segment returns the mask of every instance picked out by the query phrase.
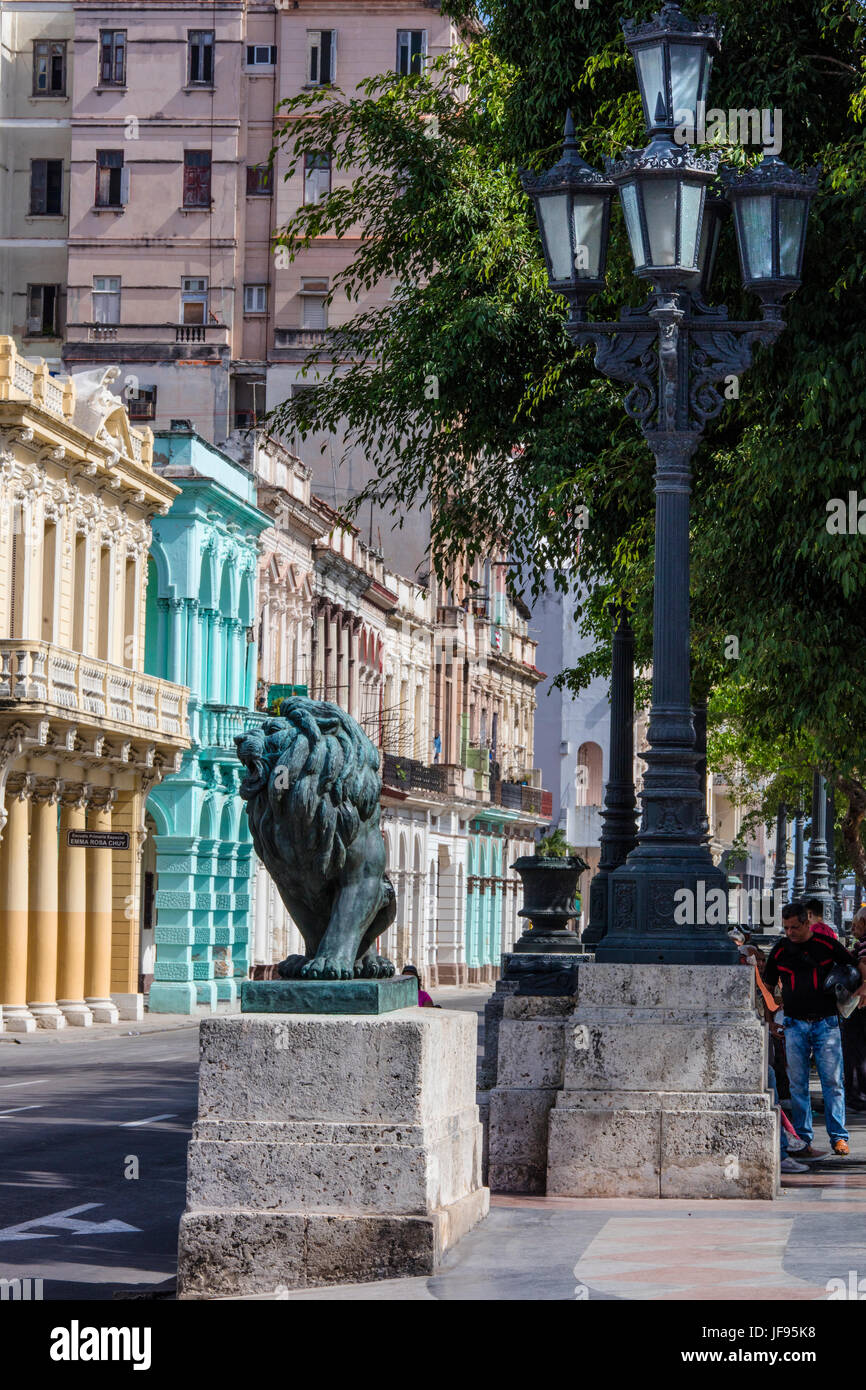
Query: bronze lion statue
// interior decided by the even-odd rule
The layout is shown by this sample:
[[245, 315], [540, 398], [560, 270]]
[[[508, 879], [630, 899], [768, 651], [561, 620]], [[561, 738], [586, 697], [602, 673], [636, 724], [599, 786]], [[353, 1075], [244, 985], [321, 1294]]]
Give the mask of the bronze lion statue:
[[255, 849], [267, 868], [304, 941], [307, 954], [290, 956], [277, 967], [279, 976], [324, 979], [378, 978], [394, 975], [394, 964], [375, 953], [375, 944], [396, 918], [396, 895], [385, 871], [385, 847], [380, 827], [379, 753], [355, 720], [334, 703], [294, 697], [281, 702], [280, 717], [267, 719], [261, 726], [235, 738], [238, 756], [247, 770], [240, 787]]

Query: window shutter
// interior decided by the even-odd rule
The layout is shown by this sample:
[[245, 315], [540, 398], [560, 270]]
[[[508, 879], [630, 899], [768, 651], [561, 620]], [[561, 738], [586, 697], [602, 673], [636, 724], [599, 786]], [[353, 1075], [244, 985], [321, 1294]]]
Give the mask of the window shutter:
[[129, 203], [130, 187], [130, 170], [128, 166], [122, 166], [120, 174], [120, 201], [121, 205], [125, 205]]

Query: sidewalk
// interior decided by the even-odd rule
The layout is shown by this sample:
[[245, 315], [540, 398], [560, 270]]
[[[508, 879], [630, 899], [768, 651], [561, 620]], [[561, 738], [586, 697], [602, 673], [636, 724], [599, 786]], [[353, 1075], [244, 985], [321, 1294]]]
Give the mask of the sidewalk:
[[71, 1026], [58, 1030], [40, 1029], [28, 1034], [11, 1033], [7, 1032], [0, 1033], [0, 1048], [41, 1048], [80, 1042], [86, 1039], [97, 1041], [198, 1027], [200, 1016], [169, 1014], [146, 1014], [142, 1020], [122, 1020], [115, 1024], [96, 1024], [87, 1028]]

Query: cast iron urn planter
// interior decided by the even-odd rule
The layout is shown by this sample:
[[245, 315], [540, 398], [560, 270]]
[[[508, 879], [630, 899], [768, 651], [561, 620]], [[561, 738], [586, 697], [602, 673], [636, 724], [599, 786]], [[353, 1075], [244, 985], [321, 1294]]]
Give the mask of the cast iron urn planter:
[[567, 924], [578, 916], [574, 905], [580, 874], [589, 867], [579, 855], [574, 854], [564, 857], [523, 856], [514, 862], [513, 867], [522, 877], [524, 905], [517, 915], [529, 919], [529, 924], [512, 949], [516, 953], [579, 953], [583, 950], [579, 937]]

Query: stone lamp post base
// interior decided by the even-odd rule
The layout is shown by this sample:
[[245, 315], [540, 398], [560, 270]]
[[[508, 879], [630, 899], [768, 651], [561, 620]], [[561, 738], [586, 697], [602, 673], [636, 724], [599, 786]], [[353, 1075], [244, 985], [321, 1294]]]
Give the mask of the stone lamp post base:
[[187, 1207], [180, 1225], [178, 1298], [206, 1299], [433, 1273], [444, 1252], [487, 1213], [490, 1195], [481, 1182], [481, 1132], [475, 1100], [476, 1014], [412, 1007], [380, 1015], [247, 1013], [202, 1019], [199, 1111], [188, 1153]]
[[740, 966], [630, 965], [598, 964], [581, 968], [578, 1004], [565, 1027], [563, 1082], [548, 1120], [547, 1194], [609, 1197], [772, 1198], [779, 1193], [779, 1124], [767, 1086], [767, 1030], [753, 1008], [753, 973]]
[[495, 1084], [489, 1093], [489, 1182], [492, 1191], [588, 1197], [774, 1198], [779, 1190], [779, 1123], [767, 1086], [767, 1029], [753, 1008], [754, 972], [741, 966], [602, 964], [580, 961], [573, 987], [524, 995], [518, 987], [504, 998], [497, 1039]]

